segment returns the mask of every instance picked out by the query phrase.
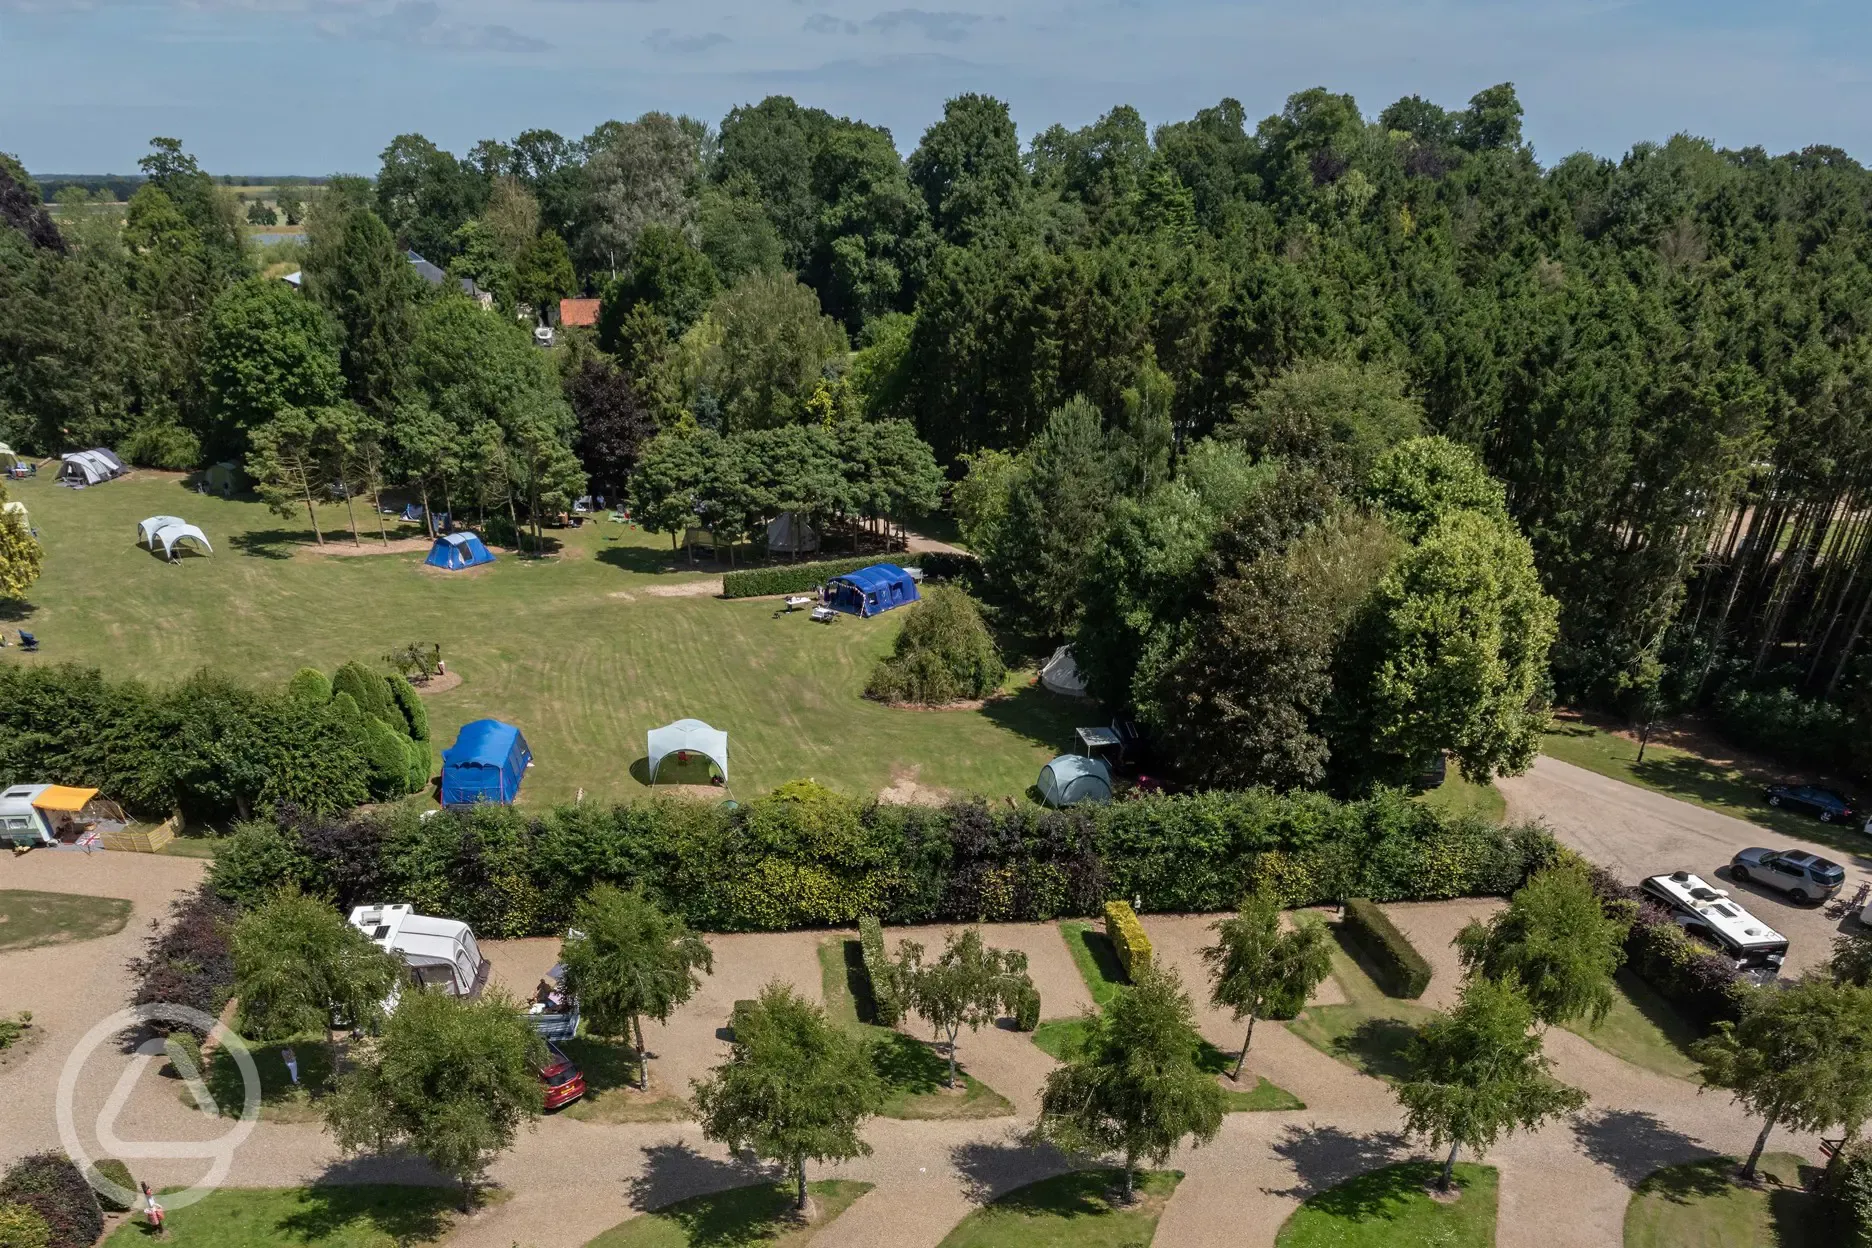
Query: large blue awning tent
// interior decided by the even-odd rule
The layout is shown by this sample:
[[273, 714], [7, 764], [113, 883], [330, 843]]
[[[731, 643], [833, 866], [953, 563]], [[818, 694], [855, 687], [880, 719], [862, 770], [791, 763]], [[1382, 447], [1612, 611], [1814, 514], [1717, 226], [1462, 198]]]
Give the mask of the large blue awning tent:
[[1063, 807], [1083, 802], [1104, 802], [1112, 799], [1112, 778], [1110, 769], [1104, 760], [1069, 754], [1056, 757], [1043, 767], [1036, 784], [1042, 801], [1048, 806]]
[[865, 618], [918, 600], [920, 596], [916, 582], [906, 570], [894, 564], [881, 563], [833, 578], [827, 583], [827, 605], [837, 610]]
[[527, 742], [517, 727], [492, 719], [482, 719], [464, 725], [453, 746], [444, 751], [440, 796], [443, 806], [472, 805], [478, 803], [510, 804], [517, 797], [524, 772], [532, 758]]
[[456, 532], [437, 537], [425, 562], [428, 566], [451, 570], [459, 570], [492, 563], [496, 559], [477, 535], [471, 532]]

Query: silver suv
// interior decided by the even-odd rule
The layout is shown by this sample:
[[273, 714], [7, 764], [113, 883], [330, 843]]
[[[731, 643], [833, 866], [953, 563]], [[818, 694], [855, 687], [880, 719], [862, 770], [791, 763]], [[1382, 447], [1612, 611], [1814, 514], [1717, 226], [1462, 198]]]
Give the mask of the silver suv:
[[1809, 852], [1796, 850], [1775, 851], [1752, 846], [1737, 853], [1731, 862], [1731, 875], [1737, 882], [1748, 881], [1785, 893], [1792, 901], [1800, 904], [1825, 902], [1835, 896], [1844, 884], [1845, 872], [1838, 864]]

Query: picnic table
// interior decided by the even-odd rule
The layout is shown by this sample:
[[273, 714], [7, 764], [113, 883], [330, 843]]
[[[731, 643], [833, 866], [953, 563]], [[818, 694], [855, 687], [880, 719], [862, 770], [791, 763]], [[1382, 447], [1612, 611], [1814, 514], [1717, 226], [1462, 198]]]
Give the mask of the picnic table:
[[785, 607], [788, 612], [804, 607], [812, 606], [818, 603], [817, 597], [812, 595], [790, 595], [785, 598]]
[[1097, 748], [1122, 746], [1122, 739], [1112, 728], [1101, 727], [1081, 727], [1076, 729], [1076, 733], [1086, 754], [1090, 756]]

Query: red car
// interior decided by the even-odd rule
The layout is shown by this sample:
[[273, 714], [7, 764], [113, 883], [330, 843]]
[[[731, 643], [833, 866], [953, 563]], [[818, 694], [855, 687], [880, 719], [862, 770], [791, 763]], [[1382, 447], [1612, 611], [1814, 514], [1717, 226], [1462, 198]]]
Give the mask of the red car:
[[561, 1108], [579, 1099], [585, 1094], [586, 1086], [582, 1072], [555, 1043], [547, 1041], [549, 1054], [547, 1064], [541, 1069], [540, 1076], [544, 1091], [544, 1109], [549, 1111]]

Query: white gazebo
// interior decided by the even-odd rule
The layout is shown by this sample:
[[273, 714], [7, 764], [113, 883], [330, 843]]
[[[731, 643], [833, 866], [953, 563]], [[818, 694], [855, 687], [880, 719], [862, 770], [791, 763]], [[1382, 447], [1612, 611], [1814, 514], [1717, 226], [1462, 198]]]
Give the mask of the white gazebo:
[[654, 785], [661, 762], [671, 754], [683, 755], [698, 754], [708, 759], [720, 770], [724, 785], [728, 779], [728, 738], [726, 732], [714, 728], [700, 720], [686, 718], [650, 731], [647, 738], [647, 752], [649, 780]]
[[146, 519], [138, 524], [139, 542], [153, 552], [159, 548], [173, 560], [176, 543], [187, 540], [195, 543], [212, 556], [212, 547], [205, 534], [200, 528], [174, 516], [155, 516]]
[[138, 523], [138, 543], [152, 550], [155, 548], [155, 536], [160, 530], [170, 527], [186, 525], [186, 521], [181, 517], [166, 515], [156, 515], [148, 518]]

